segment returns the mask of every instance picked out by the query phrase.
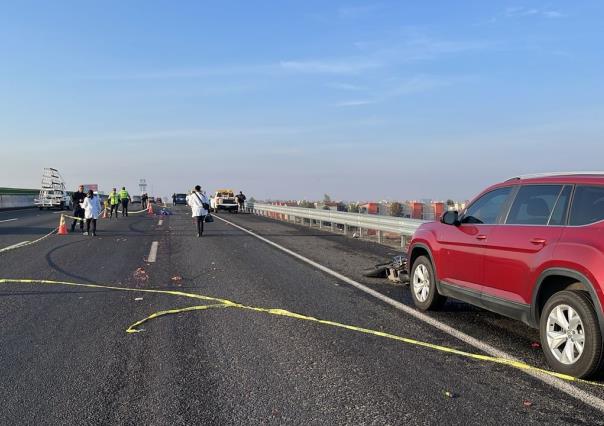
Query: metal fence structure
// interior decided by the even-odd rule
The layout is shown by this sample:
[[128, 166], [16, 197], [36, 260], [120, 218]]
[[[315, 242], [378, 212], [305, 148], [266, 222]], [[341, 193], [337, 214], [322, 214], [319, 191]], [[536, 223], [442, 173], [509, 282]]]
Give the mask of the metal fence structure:
[[379, 243], [390, 243], [393, 239], [397, 241], [397, 246], [405, 247], [416, 229], [427, 221], [422, 220], [376, 215], [343, 212], [335, 211], [285, 206], [257, 203], [248, 203], [247, 210], [251, 213], [258, 215], [291, 222], [305, 224], [327, 230], [363, 238], [375, 239]]

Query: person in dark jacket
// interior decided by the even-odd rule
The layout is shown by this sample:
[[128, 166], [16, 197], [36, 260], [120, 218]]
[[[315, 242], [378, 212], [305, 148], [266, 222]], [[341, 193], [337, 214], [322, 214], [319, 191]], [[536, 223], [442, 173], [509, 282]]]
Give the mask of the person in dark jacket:
[[148, 207], [148, 197], [147, 193], [143, 193], [141, 197], [142, 207], [143, 209], [147, 209]]
[[82, 203], [86, 197], [86, 193], [84, 191], [84, 186], [80, 185], [77, 191], [73, 193], [71, 198], [72, 200], [73, 212], [73, 216], [80, 219], [74, 219], [71, 228], [71, 232], [74, 232], [77, 221], [80, 223], [80, 229], [83, 233], [84, 225], [84, 216], [85, 210], [81, 207], [80, 203]]
[[239, 212], [243, 212], [245, 211], [244, 204], [246, 200], [246, 196], [240, 190], [240, 193], [236, 195], [237, 202], [239, 207]]

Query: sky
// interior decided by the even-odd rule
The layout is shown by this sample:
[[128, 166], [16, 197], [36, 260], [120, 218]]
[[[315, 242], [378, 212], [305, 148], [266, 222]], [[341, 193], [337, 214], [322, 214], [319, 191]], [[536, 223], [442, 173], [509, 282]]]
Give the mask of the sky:
[[226, 186], [259, 199], [322, 199], [325, 193], [337, 200], [468, 199], [489, 185], [519, 174], [549, 171], [601, 170], [604, 156], [604, 1], [409, 1], [343, 2], [318, 0], [248, 1], [54, 1], [0, 2], [0, 187], [38, 188], [44, 166], [60, 169], [69, 187], [96, 182], [105, 191], [124, 185], [136, 194], [139, 179], [146, 179], [153, 196], [184, 192], [199, 184], [209, 193]]

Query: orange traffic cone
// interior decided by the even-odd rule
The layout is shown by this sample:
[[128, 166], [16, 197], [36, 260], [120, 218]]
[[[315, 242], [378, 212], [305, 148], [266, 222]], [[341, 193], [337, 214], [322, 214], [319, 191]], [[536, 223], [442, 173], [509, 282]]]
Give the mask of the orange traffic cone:
[[103, 213], [103, 214], [102, 218], [105, 219], [107, 218], [107, 208], [104, 208]]
[[154, 214], [153, 211], [152, 205], [149, 201], [148, 203], [148, 207], [147, 211], [148, 215], [152, 215]]
[[68, 233], [65, 221], [64, 215], [61, 214], [60, 218], [60, 222], [57, 234], [60, 235], [67, 235]]

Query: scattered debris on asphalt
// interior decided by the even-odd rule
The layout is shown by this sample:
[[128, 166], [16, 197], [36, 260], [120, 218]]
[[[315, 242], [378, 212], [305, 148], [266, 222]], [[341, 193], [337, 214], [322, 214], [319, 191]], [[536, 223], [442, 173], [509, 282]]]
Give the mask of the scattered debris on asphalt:
[[133, 275], [136, 280], [142, 281], [146, 281], [150, 278], [149, 277], [145, 270], [141, 267], [139, 267], [134, 273]]
[[390, 262], [378, 264], [373, 267], [364, 270], [363, 275], [367, 277], [378, 278], [386, 278], [391, 281], [397, 283], [404, 283], [408, 282], [407, 261], [407, 254], [402, 254], [394, 257]]

